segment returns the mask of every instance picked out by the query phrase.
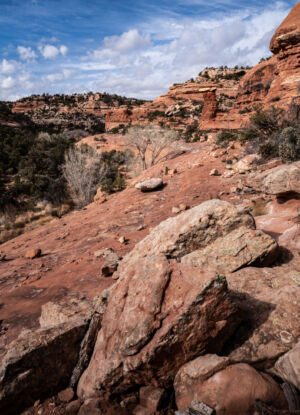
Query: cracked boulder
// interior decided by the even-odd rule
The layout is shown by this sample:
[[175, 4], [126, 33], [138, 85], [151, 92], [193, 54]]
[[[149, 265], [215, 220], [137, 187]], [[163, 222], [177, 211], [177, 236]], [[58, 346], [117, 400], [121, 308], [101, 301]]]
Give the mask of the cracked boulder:
[[75, 318], [63, 324], [49, 328], [43, 328], [33, 331], [25, 331], [14, 341], [10, 345], [8, 352], [4, 356], [0, 365], [0, 413], [8, 415], [17, 413], [22, 409], [33, 404], [37, 399], [41, 399], [57, 392], [67, 387], [74, 368], [78, 360], [82, 340], [84, 336], [88, 326], [86, 319], [82, 318]]
[[80, 379], [78, 389], [78, 396], [83, 399], [125, 392], [133, 387], [148, 385], [153, 385], [163, 388], [170, 387], [177, 371], [183, 364], [198, 355], [214, 351], [220, 351], [224, 343], [235, 327], [236, 311], [229, 294], [225, 278], [219, 277], [214, 274], [168, 260], [163, 255], [149, 256], [145, 258], [138, 257], [122, 271], [118, 282], [113, 286], [106, 311], [89, 366]]

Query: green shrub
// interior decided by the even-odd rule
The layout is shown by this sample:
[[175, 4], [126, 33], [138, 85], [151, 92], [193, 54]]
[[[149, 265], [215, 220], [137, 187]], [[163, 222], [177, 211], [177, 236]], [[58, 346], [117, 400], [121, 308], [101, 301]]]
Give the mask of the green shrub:
[[234, 131], [227, 130], [223, 130], [217, 135], [216, 144], [221, 147], [227, 147], [228, 143], [237, 139], [236, 133], [232, 132]]
[[300, 127], [296, 128], [291, 126], [287, 127], [281, 132], [279, 148], [278, 152], [280, 157], [284, 162], [288, 162], [295, 161], [300, 159]]
[[247, 148], [249, 152], [253, 152], [257, 151], [263, 158], [268, 159], [274, 157], [280, 157], [283, 162], [288, 162], [295, 161], [300, 159], [300, 125], [298, 120], [295, 116], [294, 120], [285, 118], [283, 109], [272, 106], [270, 110], [264, 111], [259, 107], [256, 107], [256, 112], [250, 117], [250, 128], [239, 133], [239, 140], [243, 143], [247, 143]]

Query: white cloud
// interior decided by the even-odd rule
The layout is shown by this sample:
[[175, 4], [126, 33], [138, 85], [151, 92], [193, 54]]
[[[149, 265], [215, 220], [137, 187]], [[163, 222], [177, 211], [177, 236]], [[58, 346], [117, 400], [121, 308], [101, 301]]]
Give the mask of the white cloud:
[[17, 50], [21, 60], [25, 60], [26, 61], [35, 59], [37, 57], [35, 52], [31, 47], [27, 47], [19, 46], [18, 45]]
[[60, 80], [65, 80], [70, 79], [74, 72], [74, 71], [67, 69], [63, 69], [62, 72], [59, 72], [46, 75], [44, 78], [52, 83], [62, 81]]
[[59, 50], [60, 50], [60, 53], [64, 56], [67, 54], [68, 50], [68, 48], [64, 45], [62, 45]]
[[125, 31], [122, 35], [118, 36], [105, 37], [103, 41], [103, 49], [109, 49], [123, 53], [141, 49], [147, 47], [151, 46], [150, 35], [140, 35], [137, 29], [133, 29], [126, 32]]
[[46, 45], [44, 46], [39, 48], [40, 51], [44, 58], [49, 59], [55, 58], [59, 53], [59, 49], [56, 47], [52, 45]]
[[16, 62], [14, 61], [9, 61], [5, 59], [3, 59], [0, 65], [0, 73], [5, 74], [10, 74], [14, 72], [15, 72], [16, 68]]
[[67, 54], [68, 48], [64, 45], [60, 46], [59, 48], [53, 45], [47, 44], [48, 45], [41, 46], [40, 45], [39, 50], [42, 55], [45, 59], [52, 59], [56, 57], [57, 55], [62, 54], [63, 56]]
[[13, 88], [16, 84], [16, 80], [10, 76], [8, 77], [7, 77], [3, 79], [2, 78], [1, 84], [1, 88], [5, 89], [9, 89]]

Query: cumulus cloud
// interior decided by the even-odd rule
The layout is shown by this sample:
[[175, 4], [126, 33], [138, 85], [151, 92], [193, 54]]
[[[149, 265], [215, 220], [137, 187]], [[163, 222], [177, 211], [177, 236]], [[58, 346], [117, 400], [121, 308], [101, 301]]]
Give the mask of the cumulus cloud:
[[16, 64], [17, 65], [15, 61], [10, 61], [5, 59], [4, 58], [0, 64], [0, 73], [3, 74], [10, 74], [14, 72], [15, 72], [16, 68]]
[[31, 47], [28, 47], [18, 46], [17, 49], [19, 55], [21, 60], [22, 60], [26, 61], [35, 59], [37, 56], [34, 50], [33, 51]]
[[63, 69], [62, 72], [58, 72], [46, 75], [44, 78], [52, 83], [57, 82], [68, 79], [70, 79], [70, 78], [74, 72], [71, 70], [67, 69]]
[[64, 56], [67, 54], [68, 50], [68, 48], [64, 45], [62, 45], [59, 50], [60, 50], [60, 53]]
[[10, 76], [8, 77], [7, 77], [3, 79], [2, 79], [1, 83], [1, 87], [4, 89], [9, 89], [13, 88], [16, 84], [16, 80]]
[[151, 46], [150, 36], [147, 34], [141, 35], [137, 29], [133, 29], [126, 32], [125, 31], [122, 35], [118, 36], [105, 37], [103, 41], [103, 47], [100, 49], [105, 49], [114, 50], [122, 53], [127, 52], [134, 51]]
[[62, 54], [63, 56], [67, 54], [68, 49], [67, 47], [63, 45], [59, 47], [59, 48], [53, 45], [47, 44], [39, 47], [39, 50], [42, 55], [45, 59], [52, 59], [56, 57], [58, 56], [56, 55]]

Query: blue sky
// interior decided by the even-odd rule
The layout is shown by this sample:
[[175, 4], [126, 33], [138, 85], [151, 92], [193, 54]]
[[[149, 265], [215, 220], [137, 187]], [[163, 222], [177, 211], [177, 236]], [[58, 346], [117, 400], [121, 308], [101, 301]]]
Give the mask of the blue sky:
[[191, 0], [124, 0], [0, 0], [0, 100], [12, 100], [35, 93], [66, 93], [96, 91], [146, 98], [153, 98], [166, 91], [175, 82], [181, 82], [195, 76], [206, 66], [256, 64], [261, 57], [269, 55], [268, 46], [272, 34], [296, 2], [288, 0], [281, 1]]

